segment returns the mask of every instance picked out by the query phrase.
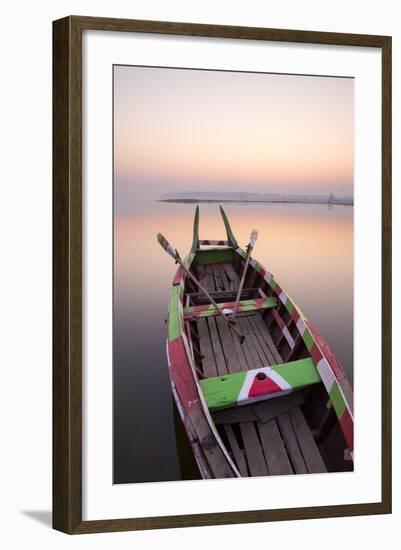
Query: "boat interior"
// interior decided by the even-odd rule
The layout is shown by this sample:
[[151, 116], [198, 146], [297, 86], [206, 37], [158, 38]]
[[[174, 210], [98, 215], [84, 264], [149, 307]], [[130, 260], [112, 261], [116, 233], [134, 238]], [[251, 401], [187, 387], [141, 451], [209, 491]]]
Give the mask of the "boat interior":
[[[353, 470], [353, 462], [347, 454], [347, 446], [335, 413], [323, 384], [319, 383], [281, 396], [240, 406], [232, 406], [211, 411], [213, 421], [228, 452], [243, 477], [254, 476], [300, 474]], [[197, 377], [202, 380], [268, 366], [284, 364], [311, 356], [295, 324], [287, 310], [279, 300], [273, 302], [276, 306], [263, 307], [267, 298], [273, 297], [273, 290], [254, 268], [249, 264], [241, 296], [241, 301], [260, 299], [261, 307], [239, 309], [236, 318], [236, 325], [245, 337], [243, 344], [220, 315], [197, 316], [193, 306], [208, 306], [209, 302], [187, 276], [185, 284], [184, 299], [185, 327], [195, 361]], [[235, 303], [245, 260], [231, 247], [198, 247], [191, 269], [194, 275], [207, 290], [218, 304]], [[219, 472], [214, 471], [212, 477], [219, 477]]]

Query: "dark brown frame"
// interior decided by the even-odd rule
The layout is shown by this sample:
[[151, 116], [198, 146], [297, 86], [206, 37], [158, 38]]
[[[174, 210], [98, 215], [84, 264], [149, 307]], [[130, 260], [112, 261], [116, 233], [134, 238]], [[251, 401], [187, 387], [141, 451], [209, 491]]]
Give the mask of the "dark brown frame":
[[[391, 512], [391, 36], [381, 36], [242, 27], [71, 16], [53, 22], [53, 528], [70, 534], [260, 522], [331, 517], [382, 514]], [[81, 237], [82, 223], [81, 200], [81, 43], [82, 31], [87, 29], [177, 35], [291, 42], [380, 48], [382, 53], [382, 490], [381, 501], [372, 503], [201, 514], [160, 517], [82, 521], [81, 497], [82, 493], [82, 409], [81, 362], [82, 310]]]

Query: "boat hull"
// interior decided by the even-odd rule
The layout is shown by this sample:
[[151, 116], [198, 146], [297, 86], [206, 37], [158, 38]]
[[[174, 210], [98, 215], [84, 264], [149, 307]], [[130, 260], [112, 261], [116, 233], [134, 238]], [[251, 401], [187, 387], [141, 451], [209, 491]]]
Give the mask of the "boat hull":
[[[247, 434], [244, 423], [233, 424], [236, 435], [226, 423], [219, 423], [215, 420], [224, 408], [224, 399], [217, 408], [212, 406], [204, 387], [213, 385], [219, 368], [226, 368], [230, 383], [235, 379], [230, 367], [235, 370], [248, 369], [248, 378], [274, 371], [273, 367], [262, 364], [263, 352], [270, 363], [291, 363], [297, 359], [310, 361], [316, 375], [313, 384], [309, 378], [308, 387], [301, 394], [297, 385], [285, 391], [269, 409], [282, 412], [265, 425], [256, 419], [254, 427], [263, 444], [262, 432], [273, 429], [287, 451], [290, 444], [285, 441], [285, 423], [291, 414], [300, 416], [289, 423], [305, 433], [303, 442], [296, 431], [300, 444], [313, 437], [309, 447], [316, 447], [316, 456], [303, 466], [309, 472], [348, 470], [353, 469], [353, 430], [352, 389], [340, 364], [326, 341], [265, 267], [251, 257], [244, 287], [244, 296], [257, 292], [259, 296], [247, 300], [240, 313], [239, 325], [250, 330], [243, 348], [229, 333], [225, 321], [207, 305], [207, 300], [189, 280], [182, 268], [178, 269], [173, 281], [169, 306], [167, 352], [170, 378], [174, 398], [197, 464], [203, 478], [238, 477], [245, 475], [262, 475], [276, 471], [268, 462], [269, 448], [262, 449], [267, 465], [265, 470], [249, 463], [244, 464], [240, 455], [246, 450], [248, 436], [254, 438], [253, 429]], [[247, 252], [239, 247], [229, 226], [227, 216], [223, 215], [227, 231], [227, 241], [203, 241], [209, 247], [203, 250], [197, 235], [198, 209], [195, 218], [193, 244], [184, 264], [204, 285], [209, 287], [221, 305], [233, 302], [221, 300], [221, 296], [235, 295], [234, 275], [241, 273]], [[302, 406], [283, 412], [285, 403], [292, 403], [284, 395], [295, 391], [302, 400]], [[288, 466], [277, 468], [277, 473], [300, 473], [294, 465], [295, 458], [288, 453]], [[271, 387], [264, 380], [264, 387], [271, 389], [253, 396], [257, 402], [272, 398]], [[234, 403], [242, 412], [244, 419], [248, 416], [251, 400]], [[259, 371], [250, 375], [252, 365], [257, 365], [260, 360]], [[275, 355], [271, 359], [269, 347], [277, 344]], [[208, 360], [215, 370], [205, 371]], [[216, 325], [220, 340], [213, 340]], [[204, 339], [204, 326], [209, 326], [206, 332], [210, 341]], [[321, 460], [321, 471], [313, 465]], [[211, 249], [210, 242], [222, 243]], [[220, 358], [217, 347], [219, 341], [222, 349]], [[224, 348], [224, 338], [231, 344]], [[269, 301], [270, 307], [259, 307]], [[227, 418], [233, 417], [232, 411], [228, 411]], [[334, 457], [329, 460], [325, 455]]]

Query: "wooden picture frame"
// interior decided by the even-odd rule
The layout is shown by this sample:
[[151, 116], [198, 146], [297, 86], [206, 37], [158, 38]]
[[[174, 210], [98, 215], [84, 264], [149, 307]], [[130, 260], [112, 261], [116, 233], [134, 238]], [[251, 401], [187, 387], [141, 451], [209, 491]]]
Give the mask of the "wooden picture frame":
[[[53, 527], [68, 534], [260, 522], [391, 513], [391, 37], [381, 36], [195, 24], [71, 16], [53, 22]], [[82, 100], [81, 76], [82, 72], [82, 34], [83, 30], [123, 31], [127, 32], [288, 42], [293, 43], [352, 46], [381, 49], [382, 69], [382, 370], [382, 495], [380, 502], [299, 508], [212, 513], [190, 515], [82, 521], [82, 260], [82, 158], [81, 154]]]

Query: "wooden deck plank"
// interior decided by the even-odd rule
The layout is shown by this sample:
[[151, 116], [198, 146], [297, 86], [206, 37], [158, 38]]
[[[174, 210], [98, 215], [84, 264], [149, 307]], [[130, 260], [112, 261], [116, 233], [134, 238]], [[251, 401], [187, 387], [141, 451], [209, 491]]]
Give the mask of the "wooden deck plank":
[[[241, 363], [243, 366], [242, 370], [249, 370], [255, 368], [256, 368], [255, 364], [252, 358], [251, 351], [248, 340], [250, 339], [245, 338], [242, 344], [240, 344], [243, 356], [244, 361]], [[237, 321], [239, 329], [242, 332], [240, 321], [241, 317], [237, 317]]]
[[296, 392], [280, 398], [272, 399], [238, 407], [217, 411], [212, 413], [215, 424], [230, 424], [248, 421], [258, 421], [262, 423], [267, 422], [287, 412], [293, 407], [298, 406], [304, 402], [304, 397], [302, 392]]
[[261, 320], [261, 316], [253, 316], [249, 318], [249, 321], [259, 342], [263, 349], [267, 358], [269, 366], [270, 365], [278, 364], [276, 358], [273, 354], [268, 345], [263, 335], [263, 332], [267, 332], [267, 327], [262, 325], [258, 324], [256, 319], [259, 317]]
[[237, 355], [238, 364], [237, 371], [229, 371], [231, 372], [235, 372], [248, 370], [248, 364], [245, 355], [244, 351], [237, 335], [232, 332], [227, 326], [227, 323], [222, 319], [223, 323], [221, 325], [223, 333], [227, 332], [231, 339], [227, 338], [227, 345], [233, 346]]
[[300, 449], [298, 443], [293, 427], [292, 423], [287, 412], [277, 417], [277, 423], [281, 432], [282, 437], [284, 441], [291, 461], [293, 466], [294, 472], [297, 474], [304, 474], [309, 473], [306, 466]]
[[216, 270], [216, 265], [212, 265], [211, 268], [213, 275], [214, 278], [216, 291], [221, 291], [225, 290], [223, 286], [222, 281], [219, 270], [217, 268]]
[[248, 364], [248, 369], [253, 369], [260, 368], [264, 366], [256, 350], [252, 340], [251, 333], [249, 325], [244, 317], [239, 317], [236, 319], [240, 332], [246, 337], [242, 345], [244, 349], [244, 353]]
[[274, 343], [272, 338], [268, 330], [266, 330], [266, 326], [261, 316], [257, 313], [254, 320], [257, 325], [260, 329], [260, 333], [263, 337], [274, 357], [276, 364], [284, 362], [282, 357]]
[[286, 451], [285, 445], [275, 420], [271, 420], [266, 423], [257, 423], [258, 428], [267, 465], [270, 475], [284, 475], [293, 474], [293, 470]]
[[268, 475], [268, 470], [263, 453], [256, 430], [254, 422], [244, 422], [240, 424], [240, 429], [244, 445], [246, 457], [251, 477], [252, 476], [264, 476]]
[[254, 413], [258, 420], [263, 423], [271, 420], [288, 411], [294, 407], [301, 405], [304, 401], [304, 396], [302, 391], [298, 391], [279, 398], [272, 399], [251, 405]]
[[243, 344], [240, 343], [238, 336], [230, 331], [230, 332], [235, 350], [236, 350], [239, 361], [240, 366], [240, 370], [245, 371], [249, 369], [248, 364], [245, 355], [243, 347]]
[[230, 282], [231, 288], [235, 290], [236, 289], [238, 289], [239, 285], [240, 279], [238, 275], [231, 264], [226, 263], [222, 264], [221, 264]]
[[197, 322], [198, 334], [199, 338], [200, 350], [203, 356], [202, 362], [203, 372], [205, 377], [210, 377], [217, 376], [218, 372], [213, 351], [206, 319], [199, 319]]
[[249, 473], [247, 465], [242, 449], [239, 448], [238, 442], [232, 427], [229, 423], [223, 426], [228, 439], [230, 447], [234, 457], [235, 462], [240, 472], [243, 477], [248, 477]]
[[224, 290], [229, 290], [230, 288], [230, 282], [222, 265], [218, 265], [218, 268], [222, 282]]
[[211, 265], [206, 265], [205, 268], [205, 274], [204, 285], [207, 291], [215, 291], [216, 289], [214, 277], [212, 267]]
[[[216, 318], [216, 324], [219, 334], [222, 347], [226, 362], [227, 369], [229, 373], [238, 372], [242, 370], [240, 360], [237, 352], [233, 342], [233, 337], [226, 321], [221, 316]], [[234, 334], [234, 338], [238, 340], [238, 339]]]
[[300, 448], [306, 465], [308, 469], [309, 473], [317, 473], [328, 472], [319, 451], [302, 412], [299, 407], [295, 407], [288, 413], [291, 420], [297, 439]]
[[216, 322], [216, 318], [210, 317], [207, 321], [210, 334], [211, 343], [213, 350], [214, 357], [218, 373], [220, 376], [228, 373], [228, 371], [218, 332]]
[[263, 366], [267, 366], [272, 364], [268, 354], [266, 354], [257, 337], [254, 326], [251, 322], [251, 317], [245, 317], [244, 321], [248, 326], [248, 338], [250, 338], [253, 345], [255, 349], [258, 354]]
[[241, 422], [250, 422], [258, 420], [258, 419], [252, 408], [252, 405], [245, 405], [247, 406], [233, 408], [214, 412], [212, 412], [212, 417], [216, 425], [217, 424], [233, 424]]

